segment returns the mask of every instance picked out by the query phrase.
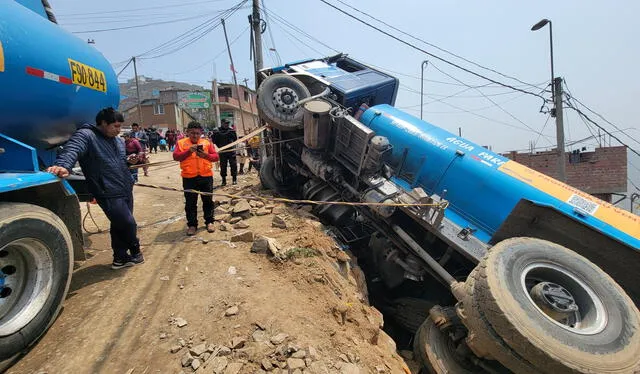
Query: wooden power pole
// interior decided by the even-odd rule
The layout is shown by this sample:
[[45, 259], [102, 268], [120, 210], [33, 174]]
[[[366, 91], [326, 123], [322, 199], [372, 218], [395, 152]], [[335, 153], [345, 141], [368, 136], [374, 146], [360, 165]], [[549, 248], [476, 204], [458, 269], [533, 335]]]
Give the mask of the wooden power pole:
[[246, 129], [244, 121], [244, 115], [242, 105], [241, 97], [241, 93], [238, 85], [237, 80], [234, 63], [233, 62], [230, 46], [226, 30], [225, 22], [224, 17], [221, 21], [222, 25], [228, 52], [230, 60], [232, 73], [235, 87], [236, 87], [238, 105], [240, 113], [243, 134], [246, 133]]

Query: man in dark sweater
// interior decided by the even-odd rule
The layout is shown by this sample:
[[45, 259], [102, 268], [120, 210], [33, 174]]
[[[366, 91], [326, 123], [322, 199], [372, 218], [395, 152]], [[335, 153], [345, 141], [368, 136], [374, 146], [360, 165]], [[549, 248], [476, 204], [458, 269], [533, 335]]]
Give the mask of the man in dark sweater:
[[112, 108], [107, 108], [100, 111], [96, 117], [96, 125], [88, 124], [81, 126], [65, 145], [55, 162], [47, 171], [63, 178], [67, 177], [78, 160], [87, 182], [88, 189], [95, 198], [111, 223], [110, 235], [113, 252], [113, 258], [112, 269], [118, 269], [144, 262], [137, 236], [137, 226], [133, 213], [133, 181], [128, 166], [124, 140], [118, 136], [121, 126], [124, 121], [123, 115]]
[[[231, 170], [232, 182], [235, 186], [237, 183], [237, 167], [236, 154], [234, 148], [231, 148], [219, 153], [220, 167], [220, 174], [222, 181], [221, 186], [226, 186], [227, 165], [228, 163]], [[219, 148], [227, 145], [237, 140], [237, 136], [235, 130], [231, 129], [229, 125], [229, 121], [224, 118], [221, 122], [221, 128], [213, 133], [212, 138], [213, 143]]]

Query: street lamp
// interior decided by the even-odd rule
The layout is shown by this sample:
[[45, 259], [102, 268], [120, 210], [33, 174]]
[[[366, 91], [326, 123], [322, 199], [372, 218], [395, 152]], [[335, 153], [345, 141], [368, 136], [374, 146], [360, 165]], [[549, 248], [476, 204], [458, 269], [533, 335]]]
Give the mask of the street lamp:
[[428, 64], [428, 60], [424, 60], [421, 65], [421, 92], [420, 103], [421, 101], [420, 110], [420, 118], [422, 121], [423, 117], [423, 113], [424, 89], [424, 70], [427, 66]]
[[[551, 85], [552, 99], [555, 104], [554, 83], [554, 77], [555, 79], [554, 70], [553, 45], [552, 30], [552, 21], [547, 19], [543, 19], [531, 27], [531, 31], [536, 31], [542, 28], [549, 23], [550, 37], [550, 49], [551, 71]], [[551, 113], [554, 118], [555, 116], [555, 107]]]
[[564, 133], [563, 120], [563, 104], [562, 99], [563, 95], [562, 90], [562, 78], [556, 78], [554, 72], [553, 44], [552, 29], [552, 22], [547, 19], [543, 19], [531, 27], [531, 31], [536, 31], [549, 24], [551, 72], [551, 84], [552, 98], [554, 105], [551, 111], [551, 116], [556, 118], [556, 130], [558, 161], [558, 179], [563, 182], [567, 182], [566, 175], [566, 159]]

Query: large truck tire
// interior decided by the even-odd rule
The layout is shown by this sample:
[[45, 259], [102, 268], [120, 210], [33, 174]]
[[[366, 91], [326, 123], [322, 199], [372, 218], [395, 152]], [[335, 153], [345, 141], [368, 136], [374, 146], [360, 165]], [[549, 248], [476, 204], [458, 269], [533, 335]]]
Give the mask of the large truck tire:
[[612, 373], [640, 373], [640, 314], [632, 301], [611, 277], [590, 261], [560, 245], [543, 240], [531, 238], [515, 238], [500, 242], [492, 248], [471, 275], [467, 283], [470, 293], [470, 300], [465, 301], [463, 309], [468, 315], [465, 322], [477, 346], [515, 373]]
[[0, 203], [0, 302], [0, 360], [5, 360], [25, 351], [43, 335], [56, 318], [61, 308], [69, 287], [73, 269], [72, 240], [68, 229], [58, 216], [48, 210], [38, 206], [20, 203]]
[[426, 319], [429, 319], [429, 311], [435, 304], [434, 302], [427, 300], [418, 298], [406, 297], [393, 300], [388, 306], [382, 306], [383, 311], [391, 317], [395, 322], [408, 331], [415, 334]]
[[271, 190], [276, 191], [279, 184], [275, 176], [275, 161], [273, 157], [266, 157], [262, 160], [259, 171], [259, 176], [261, 184], [263, 188]]
[[302, 126], [303, 116], [303, 109], [298, 105], [299, 101], [309, 97], [310, 93], [307, 87], [299, 80], [293, 77], [282, 74], [276, 74], [268, 77], [261, 83], [257, 91], [257, 106], [260, 116], [271, 126], [282, 131], [290, 131], [298, 129]]
[[464, 358], [456, 354], [456, 347], [447, 334], [439, 329], [429, 316], [420, 326], [417, 331], [414, 338], [414, 356], [418, 362], [429, 374], [467, 374], [484, 373], [485, 371], [480, 368], [473, 365]]

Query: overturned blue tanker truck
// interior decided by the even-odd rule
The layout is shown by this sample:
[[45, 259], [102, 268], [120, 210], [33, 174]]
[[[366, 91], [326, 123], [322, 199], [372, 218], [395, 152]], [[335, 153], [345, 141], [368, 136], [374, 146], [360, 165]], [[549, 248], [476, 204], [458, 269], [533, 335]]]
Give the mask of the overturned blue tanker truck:
[[75, 176], [62, 180], [44, 171], [55, 159], [58, 150], [80, 125], [93, 122], [98, 111], [106, 106], [118, 107], [119, 89], [115, 73], [107, 60], [91, 45], [67, 32], [58, 26], [46, 0], [0, 0], [0, 150], [0, 362], [22, 352], [35, 342], [54, 321], [60, 310], [69, 288], [74, 260], [84, 259], [79, 200], [89, 199], [82, 176]]
[[359, 265], [366, 269], [369, 287], [381, 289], [392, 298], [405, 301], [395, 304], [395, 314], [404, 315], [405, 326], [412, 331], [414, 354], [431, 373], [632, 373], [640, 371], [640, 271], [640, 218], [393, 107], [398, 89], [398, 79], [342, 55], [302, 61], [258, 72], [258, 107], [261, 119], [271, 126], [266, 143], [272, 142], [259, 170], [263, 185], [280, 193], [317, 201], [371, 202], [371, 206], [318, 205], [313, 212], [338, 230], [339, 237], [354, 253]]

